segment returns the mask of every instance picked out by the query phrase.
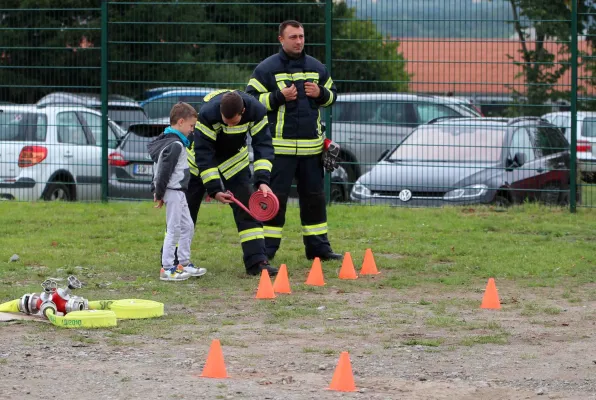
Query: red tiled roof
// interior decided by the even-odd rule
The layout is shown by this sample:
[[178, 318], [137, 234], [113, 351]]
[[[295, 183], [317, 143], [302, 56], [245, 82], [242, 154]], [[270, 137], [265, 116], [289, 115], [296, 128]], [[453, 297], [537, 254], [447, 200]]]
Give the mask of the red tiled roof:
[[[465, 94], [508, 94], [512, 93], [505, 85], [512, 85], [518, 90], [523, 92], [525, 88], [525, 80], [523, 76], [515, 77], [522, 70], [507, 55], [513, 56], [515, 61], [521, 61], [521, 55], [518, 51], [521, 47], [520, 42], [512, 40], [460, 39], [440, 39], [436, 40], [410, 38], [400, 40], [399, 50], [407, 61], [406, 68], [408, 72], [414, 74], [410, 83], [410, 92], [441, 93], [452, 92], [456, 95]], [[555, 62], [561, 63], [567, 56], [557, 54], [562, 46], [555, 42], [547, 42], [544, 47], [550, 52], [555, 54]], [[561, 77], [557, 85], [557, 90], [570, 90], [570, 70]], [[589, 44], [585, 41], [579, 41], [579, 50], [588, 51]], [[528, 42], [529, 49], [534, 49], [535, 42]], [[585, 71], [579, 70], [579, 76], [588, 76]]]

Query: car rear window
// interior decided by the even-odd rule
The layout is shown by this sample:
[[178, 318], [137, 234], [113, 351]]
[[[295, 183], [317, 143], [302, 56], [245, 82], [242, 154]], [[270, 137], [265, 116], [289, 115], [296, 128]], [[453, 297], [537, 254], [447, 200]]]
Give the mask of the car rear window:
[[581, 136], [588, 137], [596, 137], [596, 118], [587, 118], [583, 120], [581, 131]]
[[147, 153], [147, 144], [151, 142], [155, 137], [149, 137], [139, 136], [134, 133], [135, 132], [131, 132], [127, 135], [126, 139], [122, 145], [122, 148], [124, 151], [136, 153]]
[[28, 141], [41, 142], [45, 141], [47, 132], [47, 120], [45, 114], [20, 112], [4, 112], [0, 111], [0, 141]]

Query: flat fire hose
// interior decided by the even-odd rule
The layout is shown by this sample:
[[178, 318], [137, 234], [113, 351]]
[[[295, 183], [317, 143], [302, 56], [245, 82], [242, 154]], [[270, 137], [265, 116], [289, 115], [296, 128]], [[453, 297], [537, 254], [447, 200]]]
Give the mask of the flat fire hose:
[[227, 194], [231, 195], [231, 200], [255, 219], [262, 222], [271, 220], [276, 216], [279, 210], [279, 199], [270, 191], [265, 198], [263, 191], [259, 190], [252, 194], [249, 200], [248, 208], [241, 202], [228, 190]]
[[[143, 319], [164, 316], [164, 304], [156, 301], [139, 299], [123, 299], [121, 300], [111, 300], [89, 301], [89, 310], [74, 311], [70, 312], [63, 316], [56, 315], [56, 310], [52, 307], [42, 308], [41, 312], [53, 325], [64, 328], [98, 328], [113, 327], [117, 325], [117, 319]], [[19, 313], [18, 302], [19, 304], [20, 298], [6, 303], [0, 304], [0, 312], [8, 312]]]
[[89, 309], [94, 310], [110, 310], [115, 313], [118, 319], [139, 319], [159, 317], [164, 315], [164, 304], [162, 303], [150, 300], [134, 299], [124, 299], [120, 300], [111, 300], [89, 301]]
[[116, 315], [113, 311], [105, 310], [92, 310], [74, 311], [69, 313], [64, 316], [57, 316], [53, 308], [47, 308], [44, 312], [44, 314], [53, 325], [64, 328], [98, 328], [113, 327], [117, 326], [117, 320]]

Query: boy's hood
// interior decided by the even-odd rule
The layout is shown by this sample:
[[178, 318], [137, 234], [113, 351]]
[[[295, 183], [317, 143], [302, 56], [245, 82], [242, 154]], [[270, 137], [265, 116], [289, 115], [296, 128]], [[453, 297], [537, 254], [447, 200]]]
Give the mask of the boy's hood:
[[162, 133], [147, 145], [148, 152], [153, 162], [157, 163], [160, 154], [163, 149], [172, 143], [177, 141], [180, 142], [182, 141], [175, 135], [169, 134], [167, 135]]

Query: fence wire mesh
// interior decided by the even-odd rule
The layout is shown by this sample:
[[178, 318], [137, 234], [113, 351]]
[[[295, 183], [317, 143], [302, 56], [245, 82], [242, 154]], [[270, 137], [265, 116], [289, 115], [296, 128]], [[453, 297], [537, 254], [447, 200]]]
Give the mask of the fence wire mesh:
[[0, 198], [20, 201], [45, 200], [151, 200], [150, 184], [154, 170], [145, 145], [168, 126], [170, 108], [181, 100], [200, 110], [206, 94], [221, 88], [245, 90], [256, 64], [279, 51], [278, 28], [281, 21], [294, 18], [304, 24], [306, 53], [325, 63], [339, 91], [334, 106], [320, 110], [326, 134], [341, 146], [340, 167], [329, 176], [327, 190], [330, 201], [355, 204], [387, 204], [406, 207], [484, 204], [507, 206], [532, 200], [571, 208], [595, 206], [596, 144], [593, 38], [595, 8], [592, 2], [529, 0], [434, 0], [422, 2], [368, 0], [238, 1], [91, 1], [64, 2], [59, 9], [25, 0], [5, 0], [0, 13]]

